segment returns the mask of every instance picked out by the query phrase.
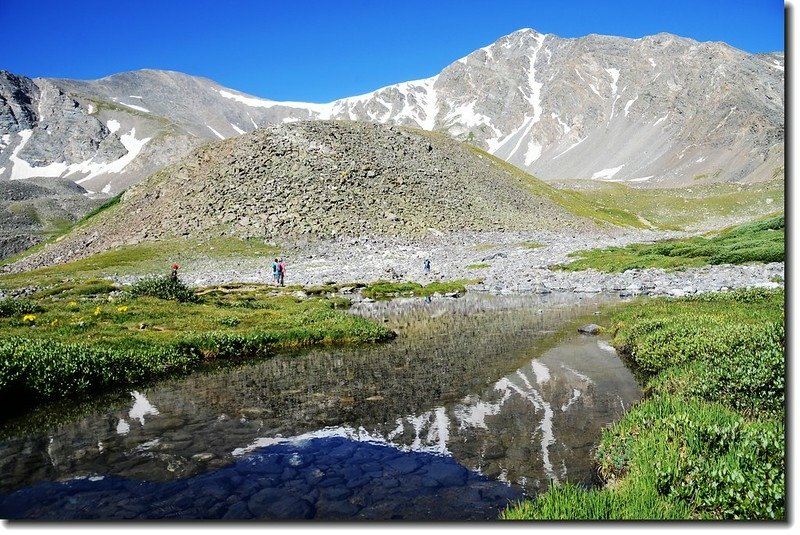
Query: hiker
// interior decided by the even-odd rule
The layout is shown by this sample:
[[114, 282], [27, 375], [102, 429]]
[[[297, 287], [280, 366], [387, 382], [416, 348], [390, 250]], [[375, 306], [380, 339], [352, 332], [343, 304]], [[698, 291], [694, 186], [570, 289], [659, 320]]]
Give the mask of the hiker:
[[170, 280], [174, 282], [178, 281], [178, 272], [179, 266], [177, 263], [173, 263], [171, 267], [172, 272], [171, 270]]
[[283, 258], [281, 258], [278, 265], [278, 272], [279, 282], [280, 286], [284, 286], [284, 280], [286, 268], [286, 265]]
[[279, 282], [279, 262], [278, 258], [275, 258], [273, 263], [272, 266], [272, 270], [273, 280], [277, 285]]
[[431, 263], [429, 259], [425, 259], [423, 263], [424, 273], [429, 275], [431, 267]]

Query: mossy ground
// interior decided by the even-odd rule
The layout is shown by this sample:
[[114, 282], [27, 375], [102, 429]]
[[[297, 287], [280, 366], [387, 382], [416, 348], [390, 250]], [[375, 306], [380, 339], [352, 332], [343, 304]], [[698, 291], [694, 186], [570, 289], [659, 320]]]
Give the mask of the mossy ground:
[[581, 181], [566, 181], [561, 184], [574, 189], [585, 197], [590, 197], [600, 204], [618, 206], [645, 219], [657, 228], [668, 230], [688, 230], [704, 226], [710, 222], [735, 219], [756, 219], [784, 209], [785, 187], [783, 177], [769, 182], [750, 184], [717, 183], [711, 184], [694, 184], [690, 187], [668, 188], [638, 188], [619, 183], [604, 183]]
[[556, 188], [536, 178], [513, 165], [473, 145], [467, 145], [475, 154], [488, 159], [507, 172], [514, 179], [520, 182], [532, 195], [545, 197], [569, 212], [577, 216], [589, 218], [602, 224], [640, 228], [647, 228], [645, 224], [633, 213], [625, 209], [619, 208], [620, 202], [608, 202], [604, 200], [599, 200], [576, 191]]
[[741, 264], [749, 262], [782, 262], [785, 257], [785, 222], [783, 214], [750, 223], [729, 228], [713, 235], [664, 241], [653, 244], [633, 244], [623, 247], [615, 247], [576, 252], [569, 255], [578, 259], [559, 267], [564, 270], [575, 271], [590, 269], [609, 272], [621, 272], [631, 269], [656, 268], [672, 269], [701, 266], [711, 264]]
[[442, 281], [432, 282], [426, 285], [413, 282], [395, 282], [380, 280], [368, 285], [362, 289], [362, 295], [374, 299], [380, 300], [391, 299], [397, 297], [424, 297], [431, 296], [437, 293], [442, 294], [454, 293], [462, 295], [466, 292], [466, 286], [479, 283], [481, 279], [464, 279], [452, 281]]

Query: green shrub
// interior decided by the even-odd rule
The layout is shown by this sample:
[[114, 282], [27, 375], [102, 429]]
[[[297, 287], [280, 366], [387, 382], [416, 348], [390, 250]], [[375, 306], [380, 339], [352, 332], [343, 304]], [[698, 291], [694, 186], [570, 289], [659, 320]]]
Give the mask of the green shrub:
[[173, 279], [167, 275], [163, 277], [153, 277], [145, 278], [135, 283], [128, 289], [128, 293], [133, 297], [142, 296], [151, 296], [166, 300], [175, 300], [181, 302], [199, 302], [199, 298], [192, 289], [188, 287], [179, 279]]
[[636, 481], [644, 481], [669, 503], [684, 504], [695, 518], [732, 519], [781, 519], [785, 514], [784, 427], [780, 419], [750, 422], [733, 412], [718, 405], [695, 399], [685, 399], [681, 396], [657, 395], [643, 402], [628, 413], [623, 421], [604, 433], [597, 455], [601, 465], [601, 472], [608, 479], [636, 485]]
[[234, 327], [238, 325], [241, 321], [238, 317], [234, 316], [229, 316], [219, 319], [219, 323], [225, 326]]
[[680, 454], [669, 460], [657, 459], [655, 465], [658, 491], [668, 498], [688, 503], [701, 517], [719, 519], [783, 519], [785, 514], [785, 496], [784, 427], [780, 421], [745, 423], [741, 420], [715, 425], [698, 422], [692, 415], [684, 413], [663, 420], [667, 427], [666, 433], [674, 443]]
[[198, 361], [198, 355], [189, 347], [177, 345], [155, 346], [134, 349], [118, 347], [103, 347], [85, 344], [68, 344], [50, 339], [5, 338], [0, 341], [0, 400], [5, 403], [13, 403], [17, 406], [23, 406], [46, 400], [87, 395], [110, 387], [132, 384], [136, 382], [177, 372], [186, 372]]
[[43, 310], [41, 306], [27, 299], [7, 298], [3, 299], [0, 299], [0, 317], [11, 317], [19, 315], [30, 314], [41, 312]]

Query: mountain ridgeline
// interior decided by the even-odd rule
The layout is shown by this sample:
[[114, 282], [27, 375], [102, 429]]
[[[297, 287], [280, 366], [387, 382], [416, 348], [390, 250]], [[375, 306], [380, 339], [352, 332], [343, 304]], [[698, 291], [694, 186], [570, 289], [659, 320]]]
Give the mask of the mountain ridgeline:
[[205, 79], [173, 72], [146, 70], [119, 74], [98, 80], [32, 79], [0, 72], [0, 178], [66, 177], [79, 182], [89, 191], [115, 194], [166, 163], [173, 162], [202, 140], [233, 137], [269, 124], [312, 119], [344, 119], [409, 126], [442, 132], [476, 145], [545, 180], [582, 179], [609, 180], [663, 186], [691, 184], [696, 181], [764, 181], [783, 173], [784, 113], [784, 54], [749, 54], [722, 43], [702, 43], [668, 34], [632, 39], [594, 35], [570, 40], [525, 29], [511, 34], [452, 63], [434, 77], [387, 86], [370, 93], [321, 104], [272, 101], [247, 95]]

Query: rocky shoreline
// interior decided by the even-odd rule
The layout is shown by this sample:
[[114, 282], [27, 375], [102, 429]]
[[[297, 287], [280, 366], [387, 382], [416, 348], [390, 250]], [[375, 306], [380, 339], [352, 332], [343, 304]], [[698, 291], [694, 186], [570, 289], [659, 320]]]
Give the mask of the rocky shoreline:
[[[538, 232], [458, 233], [414, 240], [383, 238], [360, 238], [343, 242], [331, 241], [292, 246], [283, 253], [288, 265], [286, 284], [312, 286], [331, 282], [341, 284], [385, 280], [410, 281], [425, 284], [438, 280], [481, 279], [481, 283], [468, 286], [469, 290], [499, 294], [529, 294], [554, 292], [617, 293], [624, 295], [683, 295], [748, 287], [783, 287], [785, 263], [707, 266], [676, 271], [657, 269], [640, 269], [617, 273], [605, 273], [592, 270], [573, 272], [551, 270], [552, 266], [569, 261], [569, 253], [594, 248], [655, 241], [686, 235], [680, 232], [631, 230], [605, 234]], [[207, 259], [182, 267], [182, 278], [193, 287], [236, 282], [271, 283], [271, 259]], [[423, 272], [423, 260], [431, 259], [432, 267], [430, 273]], [[131, 283], [134, 277], [119, 277], [116, 282]]]

